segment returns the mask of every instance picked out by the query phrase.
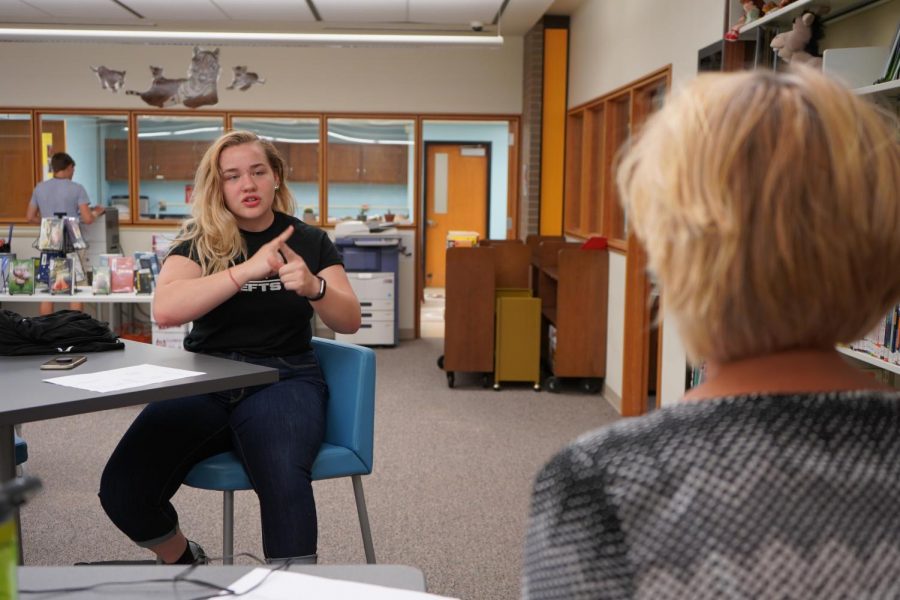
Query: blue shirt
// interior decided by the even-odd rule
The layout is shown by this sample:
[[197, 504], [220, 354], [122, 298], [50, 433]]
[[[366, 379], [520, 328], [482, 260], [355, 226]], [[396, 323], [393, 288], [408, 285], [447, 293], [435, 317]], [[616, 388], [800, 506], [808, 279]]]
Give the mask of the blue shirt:
[[64, 213], [68, 216], [75, 217], [80, 217], [79, 204], [89, 204], [89, 198], [84, 187], [69, 179], [55, 178], [39, 183], [34, 190], [29, 204], [37, 207], [42, 218], [53, 217], [55, 213]]

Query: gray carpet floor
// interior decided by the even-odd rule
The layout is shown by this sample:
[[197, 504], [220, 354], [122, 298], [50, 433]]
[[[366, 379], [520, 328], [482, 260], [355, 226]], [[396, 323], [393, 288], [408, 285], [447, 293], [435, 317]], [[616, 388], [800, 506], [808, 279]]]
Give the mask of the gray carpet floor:
[[[412, 565], [424, 571], [430, 592], [466, 599], [509, 599], [518, 598], [522, 547], [532, 480], [538, 468], [560, 447], [583, 432], [614, 421], [618, 415], [599, 395], [583, 395], [574, 388], [559, 394], [533, 392], [528, 384], [508, 384], [500, 392], [480, 388], [480, 377], [460, 373], [455, 390], [447, 387], [445, 374], [435, 366], [444, 340], [431, 338], [405, 342], [395, 348], [377, 349], [377, 379], [375, 465], [373, 474], [363, 478], [378, 563]], [[43, 479], [44, 489], [22, 511], [26, 563], [34, 565], [68, 565], [83, 561], [147, 560], [150, 553], [134, 546], [105, 518], [96, 495], [100, 473], [112, 449], [140, 408], [129, 408], [26, 424], [22, 430], [30, 448], [27, 473]], [[319, 562], [327, 564], [364, 563], [364, 557], [349, 478], [314, 483], [319, 517]], [[212, 556], [221, 555], [221, 493], [182, 488], [174, 499], [184, 531]], [[235, 503], [235, 551], [261, 555], [258, 502], [252, 492], [238, 492]], [[251, 564], [250, 558], [238, 558], [236, 563]]]

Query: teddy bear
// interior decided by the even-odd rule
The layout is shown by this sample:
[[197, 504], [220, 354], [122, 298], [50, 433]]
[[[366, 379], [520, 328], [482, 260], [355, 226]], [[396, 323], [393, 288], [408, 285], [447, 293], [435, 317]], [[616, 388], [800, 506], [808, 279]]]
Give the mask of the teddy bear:
[[793, 62], [799, 64], [806, 64], [816, 68], [821, 68], [822, 59], [818, 54], [818, 42], [823, 34], [819, 15], [810, 11], [805, 11], [802, 15], [794, 19], [791, 30], [778, 34], [772, 39], [770, 46], [780, 58], [786, 62]]

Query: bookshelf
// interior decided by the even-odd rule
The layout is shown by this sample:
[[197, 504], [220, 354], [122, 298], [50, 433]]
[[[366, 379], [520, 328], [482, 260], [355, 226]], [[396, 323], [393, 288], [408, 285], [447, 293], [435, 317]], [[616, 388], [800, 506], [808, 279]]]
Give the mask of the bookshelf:
[[896, 374], [900, 374], [900, 365], [889, 362], [873, 355], [856, 350], [843, 346], [837, 346], [836, 349], [840, 353], [873, 366], [892, 372]]
[[[728, 48], [732, 54], [747, 55], [747, 47], [755, 47], [753, 66], [771, 65], [780, 70], [786, 63], [774, 59], [768, 46], [774, 33], [790, 29], [795, 18], [810, 10], [821, 15], [826, 32], [820, 43], [820, 51], [836, 49], [865, 51], [877, 46], [891, 49], [898, 34], [897, 25], [900, 20], [900, 0], [796, 0], [785, 7], [772, 11], [745, 25], [740, 30], [742, 40]], [[894, 352], [889, 361], [881, 357], [892, 355], [881, 340], [887, 335], [879, 329], [849, 346], [838, 346], [837, 350], [844, 355], [892, 374], [900, 374], [900, 361]], [[866, 97], [895, 111], [900, 110], [900, 78], [890, 81], [853, 88], [857, 95]], [[746, 60], [741, 66], [740, 56], [729, 58], [727, 50], [722, 52], [723, 56], [715, 56], [716, 45], [701, 49], [699, 55], [700, 65], [706, 64], [722, 70], [737, 70], [749, 67]], [[844, 67], [855, 77], [845, 77], [848, 73], [830, 72], [847, 80], [872, 81], [878, 77], [872, 74], [875, 70], [883, 72], [882, 64], [872, 65], [866, 57]], [[733, 23], [742, 12], [740, 0], [726, 0], [729, 23]], [[694, 371], [688, 377], [696, 382]], [[886, 318], [885, 328], [890, 325], [890, 319]], [[897, 325], [894, 321], [894, 333]]]
[[885, 82], [879, 84], [866, 86], [861, 88], [857, 88], [854, 90], [858, 95], [865, 96], [875, 96], [888, 99], [895, 103], [900, 102], [900, 79], [896, 80]]
[[[772, 11], [753, 21], [744, 25], [740, 30], [741, 34], [748, 33], [761, 27], [768, 27], [789, 28], [794, 18], [800, 15], [806, 10], [819, 10], [825, 7], [829, 8], [828, 19], [835, 19], [846, 15], [865, 6], [883, 3], [887, 0], [797, 0], [784, 7]], [[741, 14], [740, 2], [731, 2], [729, 15], [733, 16]], [[736, 16], [731, 22], [737, 21]]]
[[541, 351], [551, 374], [545, 381], [546, 390], [560, 392], [563, 378], [579, 378], [581, 390], [589, 394], [598, 392], [605, 376], [606, 362], [606, 340], [609, 256], [607, 250], [582, 250], [579, 243], [571, 243], [560, 240], [542, 240], [530, 236], [528, 241], [532, 249], [532, 280], [535, 295], [541, 299]]

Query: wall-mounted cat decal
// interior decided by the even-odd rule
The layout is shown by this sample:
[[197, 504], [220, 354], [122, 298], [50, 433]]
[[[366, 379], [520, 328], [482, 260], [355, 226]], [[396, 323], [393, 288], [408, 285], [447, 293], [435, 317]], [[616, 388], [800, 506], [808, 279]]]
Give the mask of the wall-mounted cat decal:
[[249, 72], [247, 66], [232, 66], [233, 74], [233, 80], [227, 88], [228, 90], [237, 88], [242, 91], [247, 91], [253, 84], [264, 84], [266, 81], [255, 72]]
[[95, 72], [101, 84], [101, 89], [108, 89], [116, 94], [124, 85], [126, 71], [119, 71], [108, 68], [102, 65], [97, 67], [90, 66], [90, 69]]
[[162, 75], [163, 68], [151, 66], [152, 81], [149, 88], [143, 92], [127, 89], [126, 94], [139, 96], [147, 104], [161, 108], [172, 106], [180, 103], [190, 108], [218, 103], [217, 86], [220, 71], [219, 58], [219, 49], [209, 50], [194, 46], [192, 59], [187, 71], [188, 78], [169, 79]]

